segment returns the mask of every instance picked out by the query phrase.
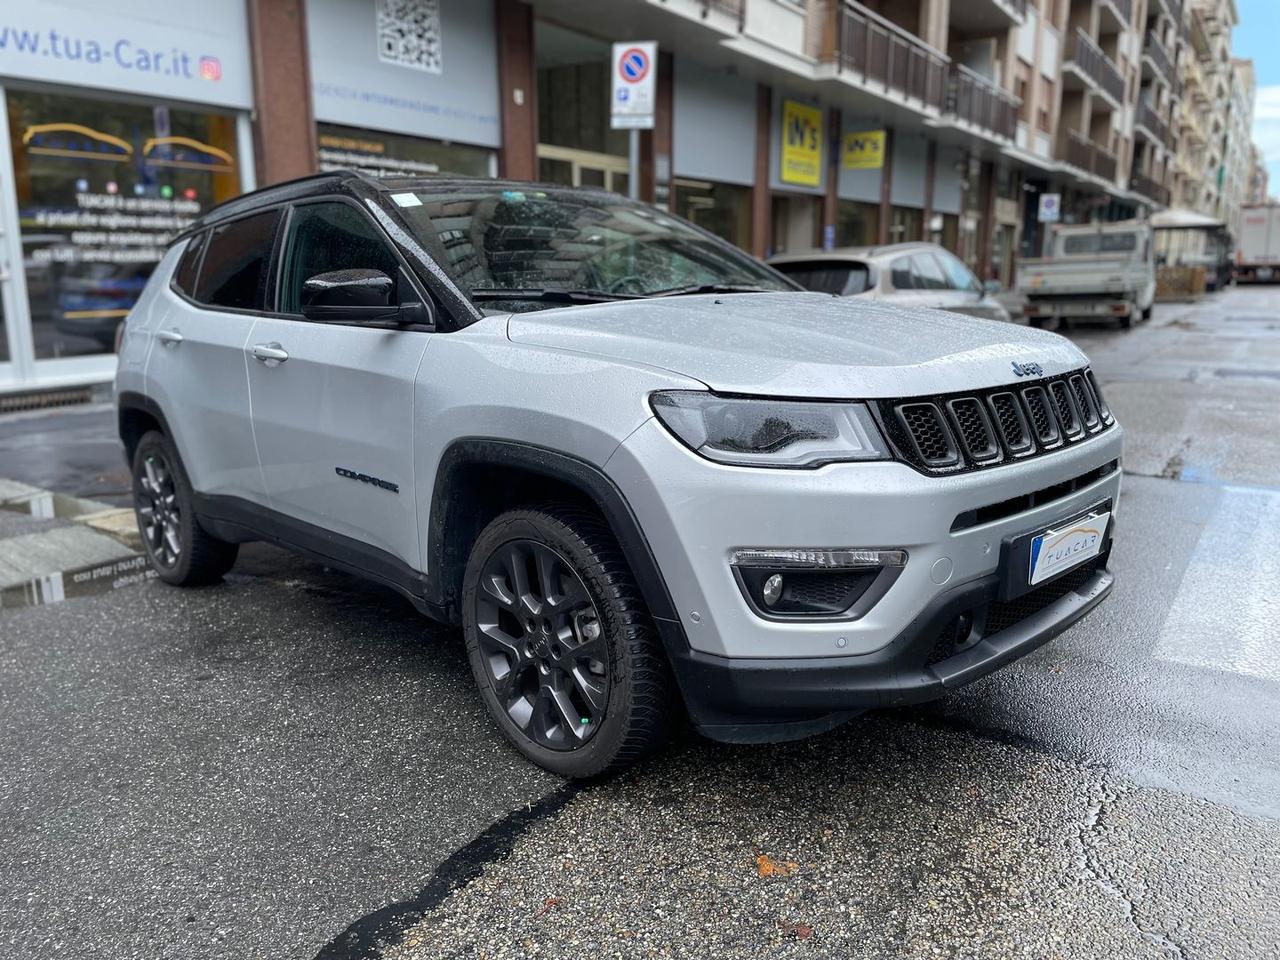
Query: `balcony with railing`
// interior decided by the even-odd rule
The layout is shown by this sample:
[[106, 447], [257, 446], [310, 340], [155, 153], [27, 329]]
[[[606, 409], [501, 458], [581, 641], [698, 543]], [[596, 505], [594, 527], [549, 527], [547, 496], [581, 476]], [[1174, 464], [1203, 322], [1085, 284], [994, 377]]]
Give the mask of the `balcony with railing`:
[[1132, 22], [1133, 10], [1133, 0], [1100, 0], [1099, 4], [1100, 22], [1103, 32], [1112, 33], [1127, 29]]
[[1135, 172], [1130, 179], [1131, 188], [1159, 205], [1167, 207], [1170, 203], [1170, 190], [1156, 179], [1144, 174]]
[[1141, 98], [1138, 103], [1135, 115], [1135, 130], [1140, 133], [1145, 133], [1152, 142], [1164, 147], [1169, 147], [1172, 143], [1169, 125], [1158, 113], [1146, 98]]
[[945, 112], [953, 116], [959, 121], [979, 128], [1001, 138], [1011, 140], [1015, 137], [1020, 100], [989, 79], [962, 65], [952, 65], [948, 82]]
[[1124, 101], [1125, 83], [1119, 70], [1082, 28], [1077, 28], [1074, 34], [1070, 36], [1066, 56], [1063, 63], [1064, 85], [1070, 87], [1069, 78], [1072, 73], [1089, 88], [1106, 94], [1118, 105]]
[[843, 0], [835, 12], [834, 39], [828, 58], [835, 63], [839, 76], [859, 83], [869, 89], [913, 101], [926, 112], [943, 110], [946, 98], [949, 58], [914, 35], [852, 0]]
[[1176, 75], [1173, 67], [1172, 60], [1163, 43], [1153, 31], [1147, 31], [1143, 53], [1143, 74], [1149, 76], [1153, 69], [1166, 82], [1172, 82]]
[[967, 34], [987, 34], [1002, 31], [1014, 26], [1020, 26], [1025, 22], [1028, 0], [965, 0], [950, 4], [949, 25], [953, 28]]
[[1116, 157], [1084, 136], [1073, 130], [1067, 130], [1062, 140], [1062, 148], [1061, 159], [1081, 171], [1093, 174], [1109, 182], [1114, 182], [1118, 168]]

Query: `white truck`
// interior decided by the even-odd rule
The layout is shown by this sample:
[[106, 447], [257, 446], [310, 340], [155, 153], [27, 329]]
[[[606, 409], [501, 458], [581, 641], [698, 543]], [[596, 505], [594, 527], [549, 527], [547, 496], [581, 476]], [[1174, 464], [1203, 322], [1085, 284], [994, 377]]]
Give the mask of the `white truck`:
[[1136, 318], [1149, 319], [1155, 298], [1156, 282], [1152, 228], [1147, 222], [1127, 221], [1101, 224], [1051, 226], [1048, 257], [1019, 259], [1017, 290], [1026, 297], [1024, 312], [1031, 324], [1038, 326], [1054, 325], [1066, 318], [1112, 318], [1123, 328], [1131, 327]]
[[1242, 282], [1270, 282], [1280, 278], [1280, 205], [1268, 205], [1244, 206], [1241, 216], [1240, 236], [1236, 256], [1236, 279]]

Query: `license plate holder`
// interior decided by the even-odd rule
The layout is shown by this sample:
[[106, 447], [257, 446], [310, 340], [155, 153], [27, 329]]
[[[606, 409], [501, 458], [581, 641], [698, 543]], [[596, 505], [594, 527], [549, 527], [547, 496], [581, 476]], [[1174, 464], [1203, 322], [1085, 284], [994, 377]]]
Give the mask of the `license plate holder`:
[[[998, 599], [1005, 601], [1015, 599], [1105, 552], [1110, 541], [1112, 501], [1106, 500], [1045, 527], [1004, 539], [1002, 546], [1001, 578]], [[1051, 551], [1057, 547], [1062, 559], [1047, 563], [1046, 544]], [[1090, 537], [1087, 530], [1097, 530], [1096, 537]]]

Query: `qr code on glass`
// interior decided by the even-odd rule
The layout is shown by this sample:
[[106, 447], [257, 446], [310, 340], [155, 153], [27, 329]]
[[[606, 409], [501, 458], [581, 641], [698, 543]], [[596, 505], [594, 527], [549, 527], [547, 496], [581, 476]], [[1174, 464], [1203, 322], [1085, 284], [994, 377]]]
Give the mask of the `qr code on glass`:
[[376, 0], [376, 19], [379, 55], [382, 61], [435, 73], [442, 73], [442, 50], [440, 8], [440, 0]]

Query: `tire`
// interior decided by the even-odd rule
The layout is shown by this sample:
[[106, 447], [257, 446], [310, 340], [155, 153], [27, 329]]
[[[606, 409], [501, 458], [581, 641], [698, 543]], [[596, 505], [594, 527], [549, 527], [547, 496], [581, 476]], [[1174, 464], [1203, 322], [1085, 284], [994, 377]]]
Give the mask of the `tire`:
[[215, 583], [233, 566], [238, 552], [238, 544], [228, 543], [210, 535], [201, 527], [195, 513], [191, 484], [175, 447], [168, 437], [157, 431], [149, 431], [138, 443], [133, 460], [133, 489], [136, 515], [145, 553], [160, 579], [172, 585], [193, 586]]
[[1142, 311], [1142, 321], [1149, 321], [1152, 319], [1154, 306], [1149, 306]]
[[464, 576], [462, 610], [467, 652], [484, 705], [506, 738], [524, 756], [550, 771], [569, 778], [599, 777], [627, 767], [657, 748], [665, 739], [678, 713], [670, 667], [631, 571], [607, 524], [591, 511], [565, 504], [509, 511], [494, 519], [476, 539]]
[[1131, 313], [1123, 315], [1118, 318], [1118, 325], [1120, 330], [1128, 330], [1132, 328], [1134, 324], [1133, 314]]

